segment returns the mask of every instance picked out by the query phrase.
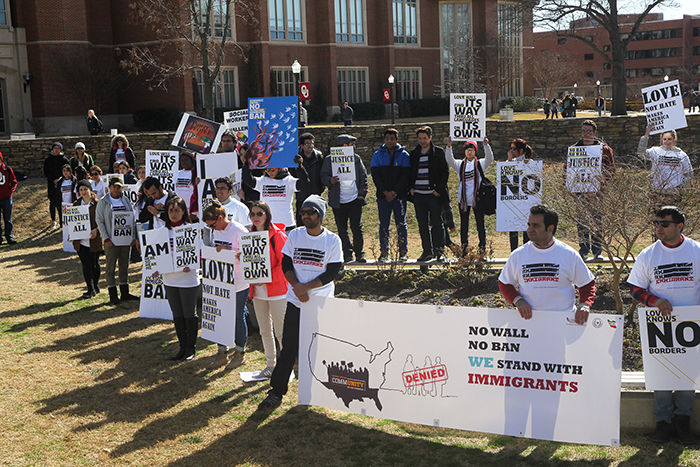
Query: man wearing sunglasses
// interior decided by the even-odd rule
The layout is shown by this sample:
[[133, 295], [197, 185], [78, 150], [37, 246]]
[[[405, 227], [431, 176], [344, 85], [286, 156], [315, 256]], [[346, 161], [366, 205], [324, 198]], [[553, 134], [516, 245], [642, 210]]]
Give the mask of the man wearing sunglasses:
[[[685, 222], [685, 214], [676, 206], [664, 206], [657, 211], [653, 223], [658, 240], [639, 254], [628, 279], [632, 297], [644, 305], [657, 308], [663, 316], [670, 316], [674, 306], [691, 306], [700, 304], [700, 243], [686, 237], [682, 233]], [[690, 443], [696, 441], [690, 429], [690, 419], [693, 414], [695, 392], [691, 390], [679, 390], [677, 391], [654, 391], [654, 412], [656, 420], [656, 429], [651, 438], [654, 442], [668, 442], [675, 435], [681, 442]]]

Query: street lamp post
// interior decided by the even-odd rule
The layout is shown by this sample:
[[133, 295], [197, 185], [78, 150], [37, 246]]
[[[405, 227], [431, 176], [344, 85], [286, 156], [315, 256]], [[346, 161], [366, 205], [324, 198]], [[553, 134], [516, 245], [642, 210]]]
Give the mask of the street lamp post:
[[295, 59], [291, 66], [295, 81], [295, 94], [297, 97], [297, 115], [298, 125], [300, 125], [301, 120], [300, 105], [299, 84], [300, 82], [301, 64]]
[[395, 77], [391, 73], [388, 78], [388, 82], [391, 86], [391, 114], [392, 126], [395, 122], [394, 108], [395, 102]]

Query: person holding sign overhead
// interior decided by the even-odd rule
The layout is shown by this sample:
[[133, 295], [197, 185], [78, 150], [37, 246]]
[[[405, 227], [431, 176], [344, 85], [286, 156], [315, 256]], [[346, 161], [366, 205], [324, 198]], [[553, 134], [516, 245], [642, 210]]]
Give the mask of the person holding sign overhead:
[[97, 226], [96, 211], [98, 203], [98, 199], [92, 189], [91, 183], [87, 180], [81, 180], [77, 185], [79, 197], [73, 204], [75, 206], [85, 205], [89, 206], [90, 228], [91, 230], [89, 239], [79, 240], [74, 240], [73, 245], [78, 254], [81, 262], [84, 279], [86, 283], [87, 289], [86, 293], [81, 297], [86, 298], [91, 298], [100, 292], [98, 284], [100, 273], [99, 256], [103, 250], [102, 245], [102, 240]]
[[115, 268], [118, 261], [119, 264], [119, 287], [122, 301], [139, 299], [129, 293], [128, 274], [130, 247], [136, 245], [136, 228], [133, 209], [128, 197], [122, 193], [123, 182], [120, 177], [112, 176], [109, 179], [109, 193], [99, 201], [96, 210], [97, 224], [100, 235], [104, 241], [104, 247], [106, 258], [106, 278], [110, 300], [114, 306], [120, 303], [115, 280]]
[[641, 158], [652, 161], [651, 174], [651, 189], [655, 198], [654, 202], [657, 206], [666, 205], [675, 205], [680, 204], [682, 198], [681, 191], [691, 180], [693, 171], [690, 161], [686, 153], [676, 146], [677, 140], [677, 135], [675, 130], [666, 131], [660, 134], [660, 145], [647, 149], [649, 136], [654, 127], [653, 125], [648, 125], [644, 135], [639, 139], [638, 154]]

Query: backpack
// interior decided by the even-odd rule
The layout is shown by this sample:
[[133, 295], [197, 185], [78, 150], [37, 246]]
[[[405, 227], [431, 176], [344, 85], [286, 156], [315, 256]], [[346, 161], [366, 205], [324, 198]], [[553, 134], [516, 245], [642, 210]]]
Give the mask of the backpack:
[[481, 165], [477, 159], [476, 163], [481, 177], [481, 181], [477, 193], [476, 200], [479, 207], [485, 215], [492, 215], [496, 213], [497, 192], [496, 188], [493, 184], [484, 174]]

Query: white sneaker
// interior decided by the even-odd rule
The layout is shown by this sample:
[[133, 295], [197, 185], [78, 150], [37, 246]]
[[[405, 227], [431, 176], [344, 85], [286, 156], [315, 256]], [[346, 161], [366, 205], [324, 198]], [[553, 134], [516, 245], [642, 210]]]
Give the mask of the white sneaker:
[[54, 230], [59, 228], [59, 223], [58, 221], [54, 221], [52, 226], [52, 230], [53, 228]]

